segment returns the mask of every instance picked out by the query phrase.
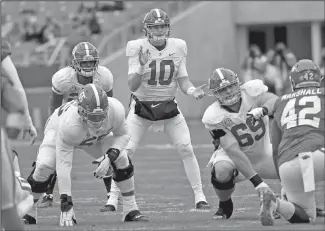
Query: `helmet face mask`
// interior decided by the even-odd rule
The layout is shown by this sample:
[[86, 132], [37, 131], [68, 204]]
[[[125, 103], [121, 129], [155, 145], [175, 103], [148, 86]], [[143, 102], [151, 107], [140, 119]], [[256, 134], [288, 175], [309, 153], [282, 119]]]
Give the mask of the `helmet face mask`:
[[96, 128], [100, 128], [101, 126], [104, 122], [107, 117], [108, 106], [108, 102], [106, 94], [102, 89], [98, 87], [93, 84], [87, 84], [81, 93], [79, 93], [78, 100], [78, 112], [84, 122], [90, 127]]
[[219, 68], [214, 71], [212, 75], [209, 79], [209, 89], [211, 93], [215, 96], [221, 105], [229, 106], [233, 105], [239, 101], [241, 97], [241, 94], [240, 83], [236, 74], [230, 70], [222, 68]]
[[77, 72], [82, 76], [87, 77], [93, 77], [98, 68], [99, 62], [99, 54], [95, 46], [88, 42], [81, 42], [75, 46], [72, 52], [73, 59], [72, 61], [72, 65]]
[[151, 44], [155, 46], [160, 46], [164, 45], [170, 34], [170, 20], [167, 14], [163, 11], [159, 9], [151, 9], [145, 16], [143, 21], [144, 25], [144, 28], [145, 36], [147, 36]]

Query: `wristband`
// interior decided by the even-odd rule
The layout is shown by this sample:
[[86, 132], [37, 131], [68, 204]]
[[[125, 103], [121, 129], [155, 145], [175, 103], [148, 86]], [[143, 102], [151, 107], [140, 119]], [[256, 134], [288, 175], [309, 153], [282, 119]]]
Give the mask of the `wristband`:
[[257, 174], [255, 175], [249, 179], [254, 186], [256, 188], [259, 184], [263, 183], [263, 181], [259, 175]]
[[137, 72], [139, 75], [143, 75], [145, 72], [145, 67], [140, 65], [137, 71]]
[[194, 87], [189, 87], [187, 91], [187, 95], [193, 95], [193, 91], [194, 92], [196, 88]]
[[120, 151], [118, 149], [114, 148], [110, 148], [106, 153], [108, 158], [110, 159], [111, 163], [114, 163], [115, 161], [118, 157], [120, 153]]
[[268, 115], [268, 108], [264, 106], [262, 108], [264, 117], [266, 115]]

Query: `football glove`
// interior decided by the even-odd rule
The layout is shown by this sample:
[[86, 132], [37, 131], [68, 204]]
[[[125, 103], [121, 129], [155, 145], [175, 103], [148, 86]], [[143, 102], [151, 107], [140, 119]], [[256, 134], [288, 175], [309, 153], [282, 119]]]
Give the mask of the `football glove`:
[[250, 111], [246, 114], [251, 115], [255, 118], [254, 119], [258, 120], [268, 114], [268, 109], [265, 107], [257, 107], [259, 108], [255, 108]]
[[205, 88], [207, 84], [204, 84], [196, 88], [195, 87], [191, 87], [187, 90], [187, 94], [192, 96], [196, 99], [198, 100], [199, 99], [203, 98], [205, 96], [205, 92], [204, 92], [203, 88]]
[[67, 194], [61, 194], [60, 198], [61, 200], [61, 209], [60, 222], [60, 226], [72, 226], [77, 223], [73, 207], [72, 197], [71, 196], [67, 196]]
[[105, 155], [99, 158], [92, 162], [94, 164], [98, 164], [98, 165], [97, 169], [93, 173], [96, 178], [100, 178], [101, 179], [106, 176], [107, 173], [111, 165], [111, 163], [110, 159], [109, 159], [107, 154], [105, 154]]

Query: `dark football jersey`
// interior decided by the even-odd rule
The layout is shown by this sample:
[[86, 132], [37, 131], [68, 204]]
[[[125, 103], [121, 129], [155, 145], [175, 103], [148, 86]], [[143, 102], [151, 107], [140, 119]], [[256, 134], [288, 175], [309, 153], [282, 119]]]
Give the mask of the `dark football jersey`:
[[300, 153], [314, 151], [324, 146], [324, 136], [325, 132], [324, 123], [324, 108], [325, 98], [324, 94], [325, 90], [324, 88], [306, 88], [304, 89], [297, 90], [292, 93], [284, 95], [276, 101], [276, 107], [277, 107], [274, 118], [278, 127], [281, 131], [282, 137], [278, 150], [279, 165], [296, 157]]

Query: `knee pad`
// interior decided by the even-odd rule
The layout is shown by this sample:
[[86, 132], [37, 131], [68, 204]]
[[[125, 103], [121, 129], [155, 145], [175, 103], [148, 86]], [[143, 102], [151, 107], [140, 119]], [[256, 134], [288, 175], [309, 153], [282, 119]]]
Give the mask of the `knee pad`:
[[190, 158], [195, 156], [194, 153], [193, 148], [191, 144], [192, 143], [187, 143], [189, 144], [184, 144], [176, 145], [176, 147], [181, 156], [181, 157], [183, 160], [187, 158]]
[[[31, 173], [28, 177], [27, 180], [28, 182], [31, 186], [32, 192], [37, 193], [45, 193], [47, 190], [48, 186], [52, 181], [55, 177], [56, 180], [56, 173], [45, 165], [40, 165], [40, 167], [37, 166], [34, 161], [33, 165], [34, 167]], [[46, 180], [42, 182], [40, 181], [35, 181], [33, 177], [34, 173], [40, 175], [44, 175], [40, 177], [47, 179]], [[53, 173], [51, 174], [50, 172], [52, 171]], [[45, 176], [48, 175], [50, 176]]]
[[231, 189], [235, 187], [234, 179], [238, 174], [238, 170], [234, 168], [230, 181], [222, 183], [218, 182], [218, 181], [215, 176], [215, 169], [213, 166], [211, 173], [211, 182], [213, 186], [217, 189], [222, 190], [226, 190]]
[[113, 175], [113, 177], [114, 181], [119, 182], [126, 180], [130, 178], [134, 175], [134, 167], [129, 157], [128, 156], [129, 161], [129, 165], [126, 167], [122, 169], [117, 169], [115, 165], [112, 164], [113, 170], [114, 170]]

